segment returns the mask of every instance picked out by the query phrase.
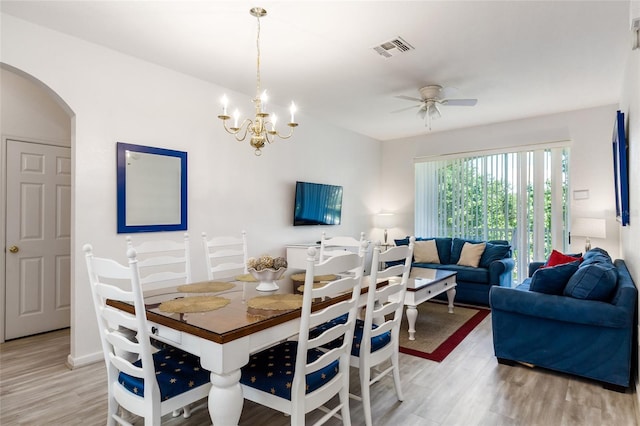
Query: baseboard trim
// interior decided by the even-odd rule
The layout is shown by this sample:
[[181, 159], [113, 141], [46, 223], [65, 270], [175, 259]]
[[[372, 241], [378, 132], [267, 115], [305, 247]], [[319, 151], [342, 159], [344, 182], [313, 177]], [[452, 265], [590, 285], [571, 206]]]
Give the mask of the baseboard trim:
[[73, 370], [73, 369], [82, 367], [99, 362], [104, 360], [102, 352], [96, 352], [91, 354], [80, 357], [73, 358], [70, 353], [67, 358], [66, 365], [69, 369]]

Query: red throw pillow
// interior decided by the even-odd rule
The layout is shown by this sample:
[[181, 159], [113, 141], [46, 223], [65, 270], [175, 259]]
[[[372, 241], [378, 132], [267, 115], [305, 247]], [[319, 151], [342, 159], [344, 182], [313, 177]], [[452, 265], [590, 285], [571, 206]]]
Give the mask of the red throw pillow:
[[548, 259], [544, 266], [545, 267], [551, 267], [577, 261], [578, 260], [582, 261], [582, 257], [576, 257], [564, 254], [554, 249]]

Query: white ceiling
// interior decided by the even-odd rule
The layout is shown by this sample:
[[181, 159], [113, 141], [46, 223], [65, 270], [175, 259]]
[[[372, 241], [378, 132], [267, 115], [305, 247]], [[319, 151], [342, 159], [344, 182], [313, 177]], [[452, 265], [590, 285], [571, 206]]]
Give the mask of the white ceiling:
[[[408, 101], [395, 98], [396, 94], [419, 97], [418, 88], [433, 83], [457, 88], [459, 97], [479, 99], [475, 107], [442, 106], [442, 117], [432, 123], [434, 132], [615, 103], [619, 100], [623, 69], [630, 45], [629, 26], [629, 1], [300, 1], [86, 1], [1, 1], [3, 12], [247, 94], [247, 98], [230, 100], [249, 113], [256, 80], [256, 19], [247, 13], [252, 6], [263, 6], [269, 14], [261, 20], [261, 85], [269, 91], [272, 103], [285, 106], [295, 99], [302, 127], [305, 114], [380, 140], [391, 140], [430, 132], [413, 110], [391, 113], [412, 104]], [[373, 47], [400, 36], [416, 49], [387, 59], [374, 52]]]

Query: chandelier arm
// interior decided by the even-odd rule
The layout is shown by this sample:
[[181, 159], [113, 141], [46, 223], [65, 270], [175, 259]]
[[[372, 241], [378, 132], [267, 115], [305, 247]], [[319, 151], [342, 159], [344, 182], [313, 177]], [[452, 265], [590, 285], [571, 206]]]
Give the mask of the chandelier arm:
[[279, 132], [276, 132], [276, 136], [280, 138], [281, 139], [288, 139], [292, 136], [294, 131], [293, 127], [291, 127], [288, 135], [283, 135]]
[[[237, 128], [231, 128], [227, 127], [226, 120], [223, 120], [224, 128], [228, 133], [234, 135], [236, 140], [240, 142], [240, 141], [244, 141], [247, 135], [249, 127], [251, 126], [252, 121], [249, 119], [245, 119], [241, 125]], [[244, 127], [244, 131], [241, 137], [238, 136], [241, 132]]]

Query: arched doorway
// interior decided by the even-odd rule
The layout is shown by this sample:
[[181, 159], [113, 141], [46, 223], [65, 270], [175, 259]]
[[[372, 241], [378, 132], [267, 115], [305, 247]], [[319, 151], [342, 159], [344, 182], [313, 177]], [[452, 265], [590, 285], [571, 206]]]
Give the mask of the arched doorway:
[[6, 179], [1, 192], [2, 238], [6, 246], [5, 254], [0, 262], [0, 273], [5, 278], [0, 289], [0, 341], [70, 326], [71, 298], [71, 256], [70, 252], [71, 232], [71, 156], [73, 112], [51, 89], [35, 78], [3, 63], [0, 70], [2, 114], [2, 160], [0, 166]]

